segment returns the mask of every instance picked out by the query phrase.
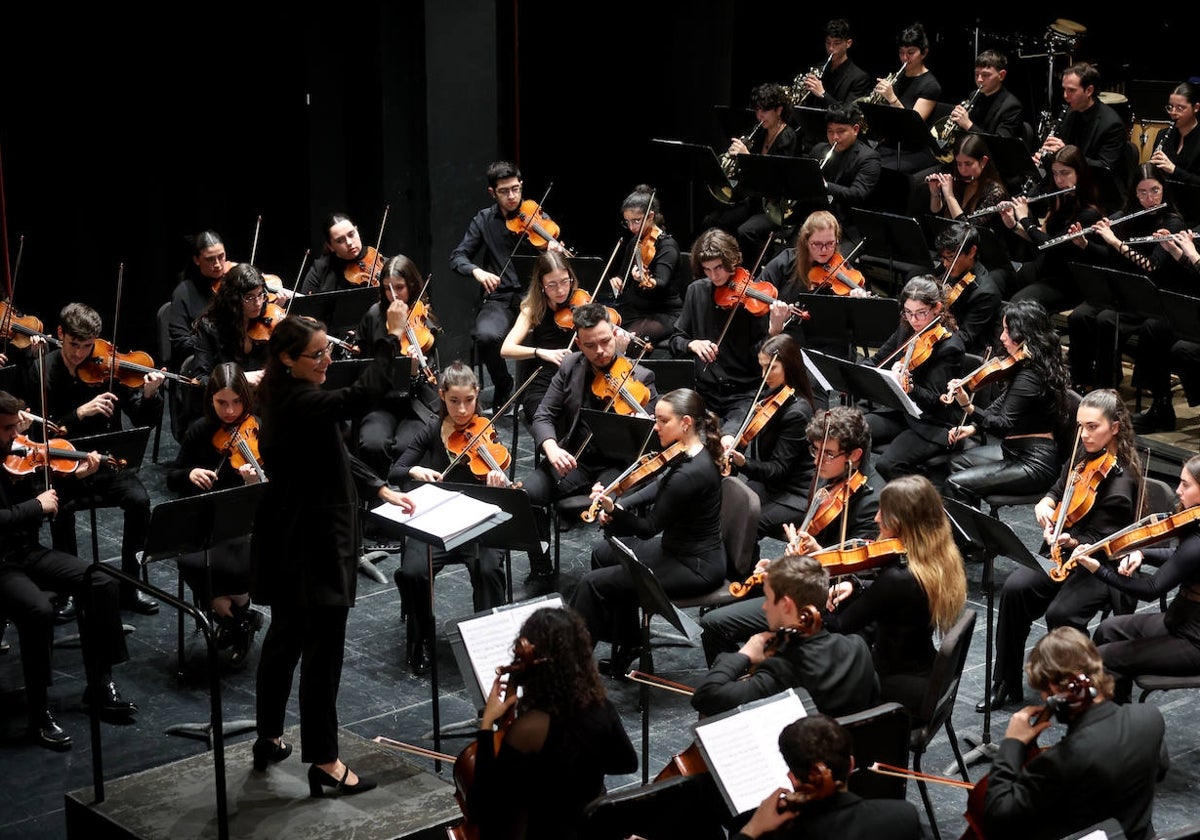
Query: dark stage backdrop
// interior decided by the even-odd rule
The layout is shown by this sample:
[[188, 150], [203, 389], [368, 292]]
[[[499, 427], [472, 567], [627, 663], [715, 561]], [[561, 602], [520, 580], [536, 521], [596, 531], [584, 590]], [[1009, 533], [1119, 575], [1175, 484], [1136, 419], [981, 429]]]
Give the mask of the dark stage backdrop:
[[[552, 188], [546, 208], [560, 225], [564, 242], [584, 254], [607, 256], [618, 239], [619, 202], [641, 181], [658, 187], [669, 226], [687, 247], [711, 199], [650, 152], [652, 137], [726, 146], [712, 106], [745, 107], [751, 87], [765, 81], [783, 82], [824, 60], [822, 24], [840, 11], [789, 2], [749, 4], [723, 0], [626, 5], [466, 0], [452, 3], [345, 0], [311, 17], [298, 8], [222, 2], [139, 15], [109, 7], [70, 12], [50, 7], [12, 11], [5, 27], [0, 132], [9, 263], [26, 237], [14, 304], [54, 328], [59, 307], [79, 299], [99, 309], [111, 337], [119, 266], [125, 266], [117, 339], [121, 349], [154, 349], [153, 317], [189, 256], [183, 237], [206, 226], [220, 231], [234, 260], [248, 259], [257, 217], [263, 217], [255, 262], [292, 283], [306, 248], [320, 253], [319, 219], [336, 208], [349, 210], [372, 245], [388, 208], [383, 253], [408, 253], [434, 280], [434, 307], [447, 326], [442, 362], [465, 352], [475, 285], [450, 274], [446, 260], [471, 214], [487, 202], [482, 170], [496, 157], [515, 157], [525, 173], [528, 198]], [[1136, 91], [1141, 80], [1179, 81], [1195, 72], [1183, 17], [1132, 18], [1133, 10], [1068, 12], [1040, 6], [999, 6], [977, 17], [934, 6], [852, 16], [855, 61], [878, 76], [896, 70], [895, 35], [907, 24], [921, 19], [934, 42], [928, 61], [952, 102], [967, 96], [975, 49], [996, 46], [1010, 55], [1010, 86], [1035, 112], [1046, 104], [1048, 60], [1017, 56], [1044, 52], [1046, 28], [1067, 13], [1086, 28], [1074, 56], [1100, 63], [1105, 87]], [[1143, 109], [1161, 119], [1164, 97]]]

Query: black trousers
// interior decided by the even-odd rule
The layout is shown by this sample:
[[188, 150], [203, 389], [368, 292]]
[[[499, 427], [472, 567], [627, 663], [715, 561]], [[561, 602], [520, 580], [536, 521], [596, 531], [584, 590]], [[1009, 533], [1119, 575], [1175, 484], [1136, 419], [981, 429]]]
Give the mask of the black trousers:
[[[148, 493], [136, 472], [129, 470], [115, 471], [103, 468], [83, 481], [61, 482], [59, 487], [60, 511], [51, 521], [50, 528], [54, 548], [65, 553], [78, 556], [74, 510], [95, 504], [100, 507], [119, 507], [123, 513], [123, 524], [121, 548], [121, 570], [131, 576], [140, 577], [140, 566], [137, 554], [144, 549], [150, 517], [150, 501]], [[135, 594], [133, 588], [121, 585], [121, 600], [127, 600]]]
[[1168, 613], [1154, 612], [1109, 617], [1101, 623], [1095, 634], [1095, 640], [1107, 671], [1115, 677], [1114, 699], [1125, 703], [1131, 699], [1132, 681], [1137, 675], [1145, 674], [1186, 676], [1200, 674], [1200, 648], [1192, 640], [1173, 634], [1167, 627]]
[[[407, 541], [400, 566], [393, 575], [407, 616], [406, 640], [410, 648], [420, 642], [433, 640], [435, 631], [432, 605], [430, 601], [429, 546], [410, 537]], [[447, 552], [435, 548], [432, 553], [434, 576], [449, 564], [462, 563], [467, 566], [473, 590], [473, 605], [476, 612], [503, 605], [506, 599], [506, 583], [503, 566], [504, 552], [497, 548], [478, 547], [478, 554], [470, 545]]]
[[515, 321], [521, 297], [515, 292], [496, 292], [484, 299], [476, 315], [474, 335], [480, 360], [486, 368], [494, 387], [492, 406], [497, 407], [507, 401], [512, 392], [514, 382], [506, 361], [499, 352], [504, 340]]
[[117, 580], [103, 573], [93, 574], [90, 586], [85, 588], [85, 573], [91, 564], [77, 557], [38, 545], [19, 562], [10, 561], [0, 564], [0, 611], [17, 627], [27, 699], [27, 707], [31, 724], [47, 707], [47, 687], [51, 681], [51, 660], [55, 609], [54, 598], [57, 593], [68, 593], [75, 596], [77, 620], [82, 640], [85, 665], [91, 673], [94, 668], [104, 682], [109, 678], [111, 666], [127, 660], [128, 654], [119, 612]]
[[981, 499], [993, 495], [1030, 495], [1048, 490], [1057, 478], [1057, 445], [1052, 438], [1020, 438], [973, 448], [956, 454], [951, 458], [951, 473], [946, 485], [947, 495], [978, 507]]

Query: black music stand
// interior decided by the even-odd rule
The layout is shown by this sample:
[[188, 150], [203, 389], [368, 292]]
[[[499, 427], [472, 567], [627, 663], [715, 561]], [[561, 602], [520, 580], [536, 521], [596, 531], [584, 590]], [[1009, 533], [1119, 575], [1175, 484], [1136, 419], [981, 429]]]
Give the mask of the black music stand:
[[880, 347], [896, 330], [900, 317], [900, 303], [894, 298], [856, 298], [847, 296], [823, 294], [803, 294], [798, 296], [796, 304], [807, 309], [810, 315], [804, 326], [805, 336], [809, 343], [844, 348], [844, 358], [853, 359], [856, 348]]
[[1183, 217], [1186, 225], [1191, 228], [1200, 223], [1200, 186], [1168, 178], [1167, 183], [1170, 189], [1173, 203]]
[[622, 463], [631, 463], [637, 460], [644, 452], [653, 432], [654, 419], [619, 414], [611, 411], [605, 412], [585, 408], [580, 411], [580, 420], [594, 436], [589, 446], [595, 453], [602, 453], [605, 459]]
[[914, 151], [927, 150], [934, 156], [938, 151], [931, 132], [924, 120], [916, 111], [906, 108], [898, 108], [883, 104], [862, 103], [860, 107], [868, 127], [867, 134], [879, 144], [886, 144], [884, 148], [877, 149], [882, 157], [887, 155], [891, 150], [890, 146], [896, 146], [897, 159], [902, 151]]
[[[929, 214], [925, 218], [930, 233], [929, 242], [933, 243], [942, 231], [969, 223], [974, 228], [978, 241], [976, 260], [986, 268], [996, 270], [1011, 269], [1011, 260], [1005, 245], [994, 230], [986, 225], [983, 218], [972, 222], [965, 222], [962, 218], [955, 220]], [[940, 264], [940, 254], [935, 254], [936, 248], [931, 248], [931, 264], [932, 272], [940, 281], [945, 273]]]
[[[259, 483], [162, 502], [152, 509], [143, 556], [143, 564], [197, 553], [203, 554], [211, 592], [210, 550], [224, 544], [248, 538], [252, 533], [259, 504], [266, 489], [266, 484]], [[253, 730], [257, 724], [253, 718], [224, 722], [211, 719], [205, 723], [184, 723], [167, 726], [166, 733], [205, 740], [211, 750], [218, 726], [221, 738]], [[205, 636], [212, 679], [219, 684], [219, 674], [214, 666], [217, 656], [211, 623], [207, 620], [208, 604], [197, 607], [205, 619], [198, 622]], [[184, 611], [178, 611], [177, 639], [177, 674], [184, 676]], [[180, 574], [178, 588], [179, 601], [183, 601], [183, 580]]]
[[[946, 512], [959, 531], [965, 534], [971, 542], [981, 547], [984, 553], [983, 577], [981, 587], [986, 597], [987, 607], [984, 688], [985, 707], [982, 733], [979, 737], [968, 733], [961, 737], [973, 747], [962, 758], [967, 766], [979, 759], [991, 760], [999, 746], [991, 741], [991, 717], [990, 700], [992, 688], [992, 662], [994, 615], [994, 561], [996, 556], [1004, 556], [1022, 565], [1046, 574], [1053, 563], [1032, 553], [1009, 526], [997, 517], [988, 515], [969, 505], [953, 499], [945, 499], [944, 504]], [[942, 774], [947, 775], [956, 770], [957, 764], [951, 764]]]
[[931, 266], [932, 252], [920, 223], [914, 217], [857, 208], [853, 209], [855, 225], [866, 242], [858, 260], [863, 264], [884, 265], [896, 286], [901, 285], [898, 279], [905, 277], [914, 270], [928, 272]]
[[461, 483], [446, 482], [441, 484], [443, 488], [500, 507], [509, 517], [481, 536], [476, 542], [477, 546], [504, 549], [506, 556], [506, 588], [507, 600], [510, 604], [513, 596], [511, 564], [511, 554], [513, 550], [526, 552], [529, 556], [542, 555], [548, 550], [550, 544], [542, 542], [528, 493], [524, 489], [516, 487], [491, 487], [481, 482]]
[[711, 189], [726, 187], [732, 188], [716, 154], [711, 147], [677, 140], [651, 139], [650, 171], [662, 172], [687, 184], [689, 196], [689, 228], [694, 228], [695, 204], [695, 184], [700, 183]]
[[724, 105], [713, 105], [713, 114], [721, 135], [714, 141], [723, 149], [727, 148], [732, 138], [737, 137], [744, 137], [750, 135], [755, 128], [757, 121], [755, 112], [752, 108]]
[[1167, 318], [1176, 337], [1186, 337], [1194, 341], [1200, 334], [1200, 297], [1189, 296], [1161, 289], [1158, 293], [1161, 307], [1166, 314]]
[[[644, 672], [652, 672], [650, 621], [658, 614], [685, 636], [689, 636], [682, 613], [674, 605], [651, 569], [639, 560], [632, 550], [619, 539], [606, 535], [605, 540], [617, 551], [617, 558], [632, 580], [637, 593], [641, 610], [641, 638], [642, 650], [638, 668]], [[643, 784], [649, 784], [649, 754], [650, 750], [649, 707], [649, 686], [643, 681], [639, 686], [640, 703], [642, 714], [642, 764]]]
[[1158, 294], [1157, 288], [1147, 275], [1073, 262], [1070, 266], [1072, 276], [1081, 290], [1083, 300], [1101, 310], [1108, 309], [1117, 312], [1117, 320], [1114, 344], [1112, 348], [1113, 370], [1118, 370], [1121, 346], [1120, 319], [1125, 314], [1166, 319]]
[[1019, 137], [1005, 137], [990, 135], [983, 135], [992, 159], [1005, 184], [1009, 185], [1010, 189], [1016, 189], [1023, 185], [1031, 178], [1036, 182], [1043, 177], [1033, 162], [1031, 151]]
[[882, 405], [918, 419], [923, 412], [901, 388], [892, 373], [866, 364], [858, 364], [812, 350], [805, 350], [807, 355], [830, 383], [839, 390], [874, 404]]
[[[407, 522], [401, 522], [372, 511], [371, 514], [381, 529], [405, 538], [420, 541], [426, 545], [429, 576], [429, 602], [432, 616], [435, 608], [434, 589], [433, 550], [437, 548], [448, 552], [479, 539], [495, 527], [509, 519], [510, 514], [501, 511], [456, 534], [444, 538]], [[441, 742], [440, 711], [438, 693], [438, 665], [435, 648], [430, 668], [434, 750], [440, 752]], [[437, 622], [435, 616], [431, 622], [436, 635]], [[435, 770], [440, 771], [440, 761], [435, 761]]]
[[655, 388], [660, 395], [679, 388], [695, 389], [696, 379], [696, 362], [692, 359], [672, 359], [644, 358], [637, 363], [655, 373]]
[[827, 141], [826, 126], [827, 109], [822, 107], [799, 106], [793, 109], [793, 119], [797, 132], [801, 137], [805, 149], [810, 149], [819, 143]]
[[323, 322], [330, 333], [340, 333], [356, 329], [361, 319], [372, 304], [380, 300], [379, 288], [365, 285], [359, 288], [317, 293], [295, 297], [287, 310], [289, 315], [313, 317]]
[[828, 207], [828, 197], [819, 163], [811, 158], [770, 155], [751, 155], [739, 155], [738, 185], [748, 194], [778, 199], [794, 200], [800, 208]]

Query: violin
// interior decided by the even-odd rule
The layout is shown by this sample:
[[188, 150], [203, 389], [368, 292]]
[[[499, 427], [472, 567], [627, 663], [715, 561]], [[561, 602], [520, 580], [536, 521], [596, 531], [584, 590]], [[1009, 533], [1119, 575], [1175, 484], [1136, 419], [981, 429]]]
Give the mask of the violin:
[[652, 225], [638, 243], [637, 252], [639, 274], [637, 281], [639, 287], [644, 290], [652, 290], [655, 286], [655, 280], [649, 273], [648, 269], [656, 254], [656, 242], [662, 231], [655, 225]]
[[[1015, 352], [1003, 358], [997, 358], [988, 360], [972, 371], [964, 375], [959, 381], [958, 387], [967, 392], [972, 392], [983, 386], [1008, 376], [1019, 362], [1029, 359], [1029, 352], [1024, 342]], [[949, 406], [954, 400], [952, 390], [948, 388], [947, 393], [939, 397], [941, 402]]]
[[261, 312], [248, 323], [246, 331], [247, 338], [254, 344], [261, 344], [269, 341], [274, 327], [286, 317], [286, 310], [277, 304], [267, 300], [264, 304]]
[[1051, 579], [1061, 583], [1078, 564], [1074, 557], [1063, 558], [1061, 544], [1057, 541], [1064, 528], [1072, 526], [1089, 513], [1095, 500], [1098, 487], [1118, 463], [1115, 454], [1106, 450], [1100, 455], [1080, 460], [1069, 473], [1062, 497], [1055, 509], [1055, 526], [1052, 536], [1050, 554], [1056, 565], [1047, 571]]
[[840, 516], [851, 498], [867, 482], [867, 475], [856, 470], [849, 478], [838, 483], [832, 492], [828, 486], [821, 488], [809, 509], [806, 519], [799, 530], [809, 534], [819, 533], [827, 528]]
[[[601, 491], [601, 495], [613, 498], [627, 491], [669, 464], [675, 459], [687, 451], [687, 445], [682, 441], [677, 441], [661, 452], [648, 453], [637, 460]], [[594, 521], [601, 509], [601, 503], [598, 497], [589, 507], [581, 513], [581, 519], [589, 524]]]
[[741, 598], [747, 595], [757, 587], [762, 585], [766, 577], [766, 571], [759, 571], [753, 573], [743, 581], [732, 581], [729, 585], [728, 589], [731, 595], [736, 598]]
[[379, 285], [379, 276], [383, 267], [384, 260], [375, 247], [367, 245], [356, 260], [347, 264], [343, 273], [346, 281], [356, 286], [369, 286], [374, 287]]
[[824, 287], [828, 287], [837, 295], [846, 296], [855, 291], [866, 292], [865, 283], [865, 278], [862, 272], [847, 266], [848, 261], [836, 252], [826, 265], [814, 265], [809, 269], [808, 277], [814, 292]]
[[[742, 428], [733, 445], [733, 449], [740, 449], [746, 447], [794, 394], [794, 388], [785, 385], [774, 394], [759, 402], [754, 406], [744, 422]], [[722, 475], [729, 475], [731, 468], [731, 461], [727, 453], [720, 464]]]
[[112, 344], [100, 338], [94, 340], [92, 354], [77, 367], [79, 379], [88, 384], [98, 384], [112, 377], [115, 365], [115, 377], [123, 385], [133, 388], [143, 386], [146, 373], [159, 372], [165, 377], [192, 386], [200, 387], [202, 383], [197, 379], [171, 372], [158, 370], [154, 365], [154, 361], [148, 353], [137, 351], [122, 353], [116, 352]]
[[55, 337], [43, 332], [43, 323], [33, 315], [25, 315], [18, 311], [6, 301], [0, 301], [0, 338], [10, 341], [14, 347], [23, 349], [30, 347], [32, 337], [39, 337], [51, 345], [56, 346], [61, 346], [61, 342]]
[[484, 480], [492, 470], [507, 471], [511, 464], [511, 456], [507, 448], [500, 442], [494, 427], [489, 419], [477, 414], [464, 428], [453, 430], [448, 436], [446, 442], [447, 450], [452, 453], [456, 461], [462, 458], [467, 458], [472, 475]]
[[906, 555], [906, 550], [902, 542], [896, 537], [877, 540], [851, 539], [837, 546], [823, 549], [810, 555], [828, 569], [831, 575], [846, 574], [883, 567]]
[[261, 464], [261, 456], [259, 450], [260, 425], [254, 415], [248, 415], [238, 423], [224, 426], [216, 431], [211, 440], [213, 447], [228, 457], [232, 467], [238, 469], [247, 464], [252, 467], [260, 482], [266, 482], [267, 478]]
[[738, 266], [732, 277], [723, 285], [714, 287], [714, 302], [721, 309], [736, 309], [739, 305], [752, 315], [761, 316], [768, 313], [771, 305], [778, 297], [778, 291], [774, 285], [766, 281], [754, 281], [746, 268]]
[[955, 302], [966, 288], [975, 282], [975, 273], [968, 271], [951, 285], [946, 288], [945, 295], [945, 306], [949, 307]]
[[525, 235], [534, 247], [544, 249], [551, 243], [557, 243], [569, 257], [575, 254], [559, 242], [560, 228], [541, 208], [536, 200], [528, 199], [522, 202], [513, 218], [506, 220], [506, 226], [508, 230], [519, 235]]
[[426, 322], [429, 313], [427, 305], [420, 299], [410, 308], [403, 335], [400, 340], [402, 355], [414, 357], [421, 372], [430, 385], [437, 386], [437, 377], [429, 364], [425, 354], [432, 346], [434, 341], [433, 333]]
[[[570, 331], [575, 329], [573, 317], [573, 310], [579, 306], [591, 302], [592, 297], [586, 290], [576, 289], [562, 306], [555, 311], [554, 316], [555, 323], [564, 330]], [[615, 328], [621, 325], [621, 316], [614, 308], [605, 306], [610, 321]]]
[[608, 369], [596, 372], [591, 385], [592, 393], [619, 414], [646, 417], [651, 416], [645, 409], [651, 394], [649, 387], [633, 377], [634, 364], [624, 356], [616, 356]]
[[[80, 463], [88, 458], [89, 453], [77, 450], [66, 439], [52, 438], [48, 444], [36, 442], [22, 434], [18, 434], [4, 462], [5, 470], [15, 476], [24, 476], [45, 468], [48, 460], [50, 469], [57, 474], [70, 474], [76, 472]], [[123, 469], [127, 464], [126, 460], [116, 458], [111, 455], [103, 455], [102, 464], [114, 470]]]
[[939, 315], [919, 331], [915, 333], [876, 367], [882, 368], [903, 349], [904, 354], [899, 381], [906, 394], [912, 389], [912, 373], [930, 357], [937, 343], [953, 334], [941, 324], [941, 315]]
[[1137, 522], [1110, 535], [1105, 539], [1090, 546], [1085, 550], [1073, 553], [1071, 560], [1077, 560], [1081, 557], [1090, 556], [1102, 550], [1112, 559], [1133, 551], [1173, 537], [1179, 530], [1200, 521], [1200, 505], [1173, 514], [1151, 513]]

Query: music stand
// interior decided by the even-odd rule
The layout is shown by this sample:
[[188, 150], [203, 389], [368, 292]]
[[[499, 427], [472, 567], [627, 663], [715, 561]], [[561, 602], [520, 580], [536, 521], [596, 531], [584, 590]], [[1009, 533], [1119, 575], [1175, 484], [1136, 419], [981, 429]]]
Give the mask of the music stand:
[[793, 200], [802, 206], [828, 206], [828, 198], [819, 163], [811, 158], [773, 155], [739, 155], [738, 186], [750, 195]]
[[655, 388], [660, 395], [679, 388], [695, 389], [696, 379], [695, 369], [697, 363], [692, 359], [670, 359], [644, 358], [637, 363], [641, 366], [655, 373]]
[[800, 106], [793, 109], [793, 122], [806, 147], [810, 149], [817, 144], [827, 140], [826, 131], [826, 122], [827, 109], [823, 107]]
[[720, 148], [726, 148], [732, 138], [748, 136], [754, 129], [757, 120], [753, 109], [726, 105], [713, 105], [713, 115], [722, 135], [716, 140], [721, 144]]
[[857, 208], [853, 208], [855, 224], [865, 241], [859, 261], [865, 264], [884, 264], [895, 283], [897, 276], [905, 276], [909, 271], [916, 270], [928, 272], [932, 263], [932, 252], [920, 223], [914, 217]]
[[466, 482], [462, 483], [444, 482], [440, 485], [447, 490], [457, 492], [501, 508], [509, 517], [481, 536], [476, 542], [477, 546], [504, 549], [506, 556], [506, 579], [507, 601], [511, 603], [513, 595], [511, 565], [511, 554], [512, 550], [523, 551], [532, 556], [535, 552], [540, 555], [548, 550], [549, 544], [542, 541], [528, 493], [524, 489], [516, 487], [491, 487], [481, 482]]
[[1170, 188], [1173, 203], [1183, 217], [1186, 225], [1190, 228], [1200, 223], [1200, 186], [1168, 178], [1167, 183]]
[[[963, 757], [964, 764], [969, 765], [979, 759], [991, 760], [999, 746], [991, 741], [991, 709], [993, 632], [994, 622], [994, 560], [996, 556], [1004, 556], [1024, 566], [1047, 574], [1053, 563], [1032, 553], [1009, 526], [997, 517], [988, 515], [969, 505], [953, 499], [945, 499], [945, 509], [952, 522], [974, 543], [984, 550], [984, 563], [982, 588], [986, 597], [987, 607], [984, 687], [985, 706], [983, 727], [981, 736], [966, 734], [962, 738], [973, 747]], [[947, 775], [957, 768], [953, 763], [942, 774]]]
[[1038, 180], [1042, 177], [1034, 164], [1031, 153], [1025, 142], [1018, 137], [1004, 137], [989, 134], [983, 135], [992, 158], [1003, 181], [1009, 185], [1021, 185], [1031, 178]]
[[868, 365], [851, 362], [813, 350], [805, 350], [809, 357], [829, 382], [842, 391], [858, 398], [894, 409], [913, 418], [919, 418], [923, 412], [903, 390], [891, 372]]
[[[688, 636], [684, 616], [674, 605], [651, 569], [639, 560], [632, 550], [619, 539], [606, 535], [605, 540], [617, 551], [617, 558], [632, 580], [636, 590], [641, 610], [641, 635], [642, 651], [638, 668], [644, 672], [652, 672], [650, 641], [651, 637], [650, 626], [653, 615], [660, 615], [682, 634]], [[642, 681], [639, 687], [640, 703], [642, 714], [642, 764], [643, 784], [649, 784], [649, 754], [650, 750], [649, 709], [649, 685]]]
[[676, 140], [651, 139], [652, 149], [657, 150], [662, 160], [669, 162], [668, 170], [679, 175], [688, 181], [717, 185], [726, 184], [728, 180], [712, 147]]
[[[933, 141], [933, 137], [923, 118], [916, 111], [906, 108], [898, 108], [882, 104], [862, 103], [860, 107], [868, 127], [868, 133], [878, 144], [895, 145], [898, 158], [901, 151], [914, 151], [925, 150], [935, 155], [938, 151]], [[880, 151], [881, 157], [887, 149]]]
[[1167, 318], [1176, 337], [1188, 337], [1191, 341], [1200, 335], [1200, 298], [1161, 289], [1158, 293], [1161, 306]]
[[1155, 286], [1148, 276], [1114, 269], [1080, 263], [1070, 263], [1070, 270], [1081, 291], [1085, 301], [1101, 310], [1108, 309], [1116, 312], [1117, 321], [1112, 350], [1113, 370], [1118, 369], [1121, 343], [1120, 332], [1120, 320], [1123, 314], [1133, 314], [1145, 317], [1166, 318]]
[[623, 463], [633, 463], [643, 454], [654, 427], [654, 419], [620, 414], [611, 411], [605, 412], [585, 408], [580, 411], [580, 420], [586, 426], [593, 436], [589, 446], [594, 452], [603, 454], [605, 459]]
[[[378, 525], [387, 532], [425, 543], [427, 547], [427, 554], [429, 589], [428, 595], [432, 620], [431, 625], [436, 629], [434, 590], [433, 552], [435, 548], [448, 552], [478, 539], [498, 525], [508, 520], [511, 515], [503, 511], [497, 512], [459, 533], [443, 538], [408, 522], [401, 522], [371, 511]], [[435, 649], [430, 668], [434, 750], [440, 752], [441, 736], [438, 690], [438, 663]], [[435, 771], [440, 771], [441, 760], [435, 760]]]
[[376, 287], [365, 285], [357, 288], [317, 293], [296, 297], [292, 300], [287, 310], [289, 315], [311, 317], [321, 321], [326, 325], [329, 332], [337, 333], [356, 329], [360, 320], [372, 304], [380, 301], [380, 290]]
[[[983, 219], [966, 223], [962, 218], [956, 220], [930, 214], [925, 217], [930, 231], [930, 242], [936, 242], [937, 237], [944, 230], [958, 227], [964, 224], [970, 224], [974, 229], [978, 240], [976, 260], [986, 268], [997, 270], [1011, 269], [1011, 260], [1006, 247], [994, 230], [983, 223]], [[937, 268], [932, 272], [940, 281], [945, 273], [939, 264], [940, 254], [932, 254], [931, 267]], [[933, 248], [931, 253], [937, 249]]]
[[[152, 509], [143, 556], [143, 564], [195, 553], [203, 554], [211, 594], [210, 551], [215, 547], [231, 542], [248, 538], [252, 533], [258, 506], [266, 489], [266, 484], [257, 483], [163, 502]], [[206, 723], [184, 723], [167, 726], [166, 734], [200, 738], [212, 749], [218, 728], [222, 738], [255, 729], [256, 721], [251, 719], [222, 722], [218, 715]], [[216, 647], [211, 624], [207, 618], [208, 604], [199, 611], [205, 618], [198, 622], [205, 636], [212, 683], [219, 684]], [[184, 610], [178, 612], [177, 641], [177, 674], [184, 675]], [[179, 577], [179, 601], [183, 600], [183, 578]], [[219, 706], [219, 687], [214, 695]]]
[[894, 298], [856, 298], [848, 296], [821, 294], [803, 294], [798, 296], [797, 304], [807, 309], [811, 316], [804, 326], [806, 339], [811, 343], [845, 347], [845, 359], [853, 359], [855, 347], [865, 348], [881, 346], [895, 331], [900, 317], [900, 303]]

